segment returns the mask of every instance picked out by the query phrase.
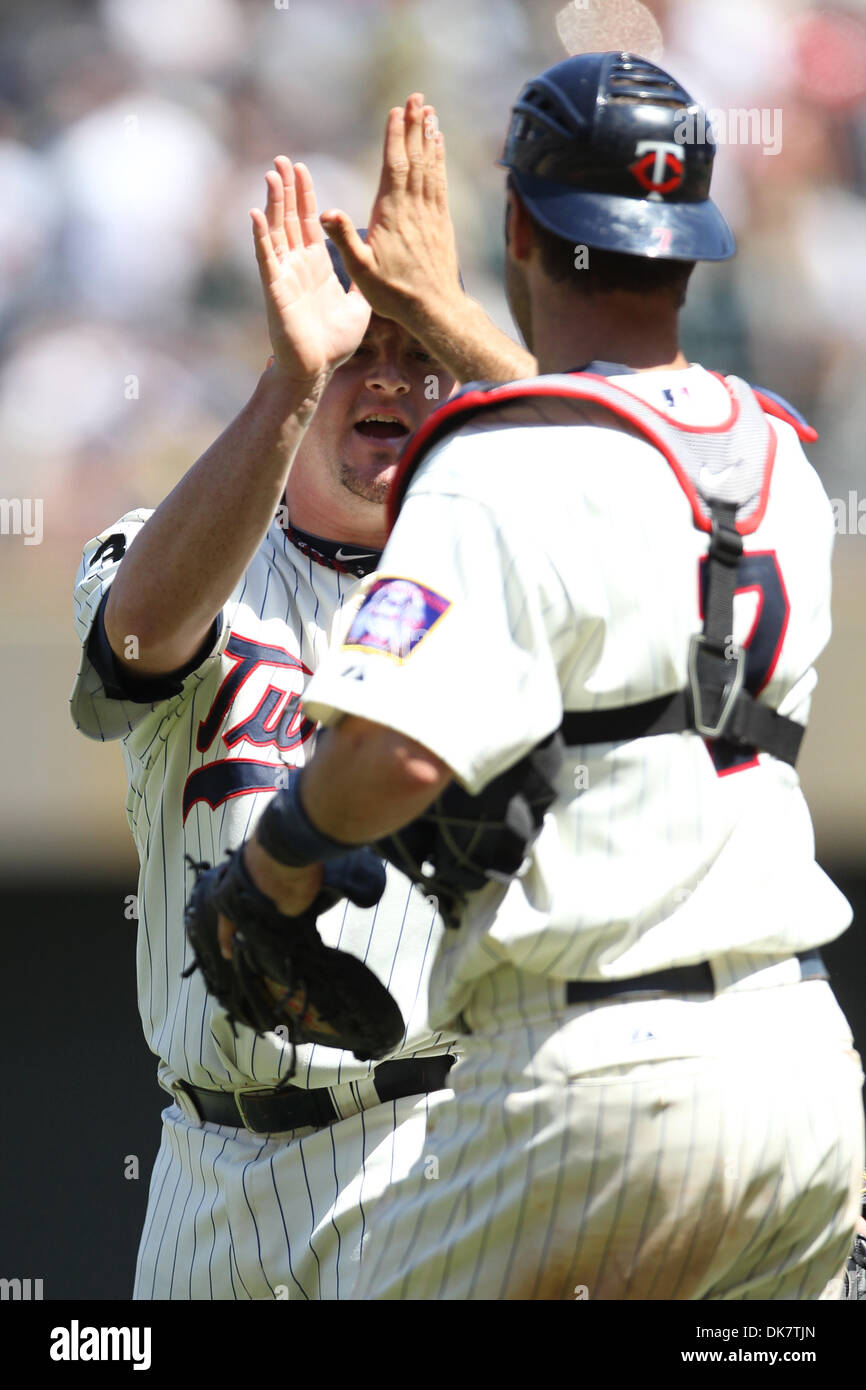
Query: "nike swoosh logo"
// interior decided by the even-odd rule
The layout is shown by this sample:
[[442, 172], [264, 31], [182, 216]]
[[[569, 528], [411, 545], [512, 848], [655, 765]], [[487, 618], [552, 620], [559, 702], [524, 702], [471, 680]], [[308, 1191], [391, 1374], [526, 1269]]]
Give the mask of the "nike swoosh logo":
[[356, 561], [365, 558], [374, 558], [378, 552], [356, 552], [344, 554], [341, 547], [336, 550], [334, 558], [338, 561]]
[[700, 482], [703, 487], [708, 487], [719, 483], [731, 473], [736, 471], [735, 465], [730, 465], [714, 472], [704, 465], [700, 471]]

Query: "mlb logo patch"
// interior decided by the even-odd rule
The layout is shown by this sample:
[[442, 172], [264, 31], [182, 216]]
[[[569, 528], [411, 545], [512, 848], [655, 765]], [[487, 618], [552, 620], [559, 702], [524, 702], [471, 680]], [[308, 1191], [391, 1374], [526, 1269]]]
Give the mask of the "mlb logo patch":
[[405, 661], [451, 606], [450, 601], [423, 585], [405, 578], [380, 577], [372, 585], [354, 620], [343, 644], [343, 649], [382, 653], [400, 661]]

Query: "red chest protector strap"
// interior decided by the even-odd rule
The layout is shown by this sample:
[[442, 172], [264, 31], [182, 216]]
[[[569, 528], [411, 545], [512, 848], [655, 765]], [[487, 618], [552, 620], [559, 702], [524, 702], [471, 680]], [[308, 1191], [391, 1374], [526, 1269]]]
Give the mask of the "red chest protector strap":
[[[755, 700], [744, 687], [748, 652], [732, 643], [734, 597], [744, 536], [756, 530], [765, 512], [777, 441], [764, 412], [787, 418], [803, 438], [814, 437], [814, 432], [735, 378], [721, 378], [732, 401], [729, 418], [716, 427], [683, 426], [605, 377], [584, 373], [490, 386], [471, 386], [437, 411], [417, 432], [403, 454], [389, 501], [389, 527], [393, 525], [413, 474], [430, 449], [477, 416], [507, 406], [548, 401], [588, 403], [608, 411], [609, 427], [635, 430], [663, 454], [689, 500], [695, 525], [710, 534], [703, 632], [692, 635], [688, 657], [688, 688], [647, 702], [593, 712], [565, 712], [562, 730], [567, 745], [623, 741], [666, 733], [691, 731], [736, 750], [764, 751], [794, 766], [805, 728]], [[572, 423], [587, 423], [577, 415]]]

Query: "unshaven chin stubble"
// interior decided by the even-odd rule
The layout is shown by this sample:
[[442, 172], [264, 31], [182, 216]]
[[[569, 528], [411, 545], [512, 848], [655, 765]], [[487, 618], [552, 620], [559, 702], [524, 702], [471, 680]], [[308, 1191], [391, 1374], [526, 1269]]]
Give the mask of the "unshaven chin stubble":
[[339, 461], [338, 473], [340, 484], [355, 496], [381, 507], [385, 506], [393, 474], [393, 457], [382, 457], [383, 471], [377, 472], [371, 476], [364, 476], [343, 457]]

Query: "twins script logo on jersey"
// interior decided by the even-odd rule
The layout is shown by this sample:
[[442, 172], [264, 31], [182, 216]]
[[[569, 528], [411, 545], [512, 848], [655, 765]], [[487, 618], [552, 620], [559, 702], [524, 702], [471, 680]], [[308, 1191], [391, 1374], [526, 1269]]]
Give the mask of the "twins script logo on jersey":
[[635, 153], [639, 158], [629, 168], [646, 193], [649, 200], [661, 201], [665, 195], [672, 193], [681, 185], [685, 174], [685, 168], [681, 146], [675, 143], [649, 140], [637, 142]]
[[[190, 773], [185, 785], [183, 799], [184, 821], [195, 802], [204, 801], [214, 809], [231, 797], [277, 787], [282, 768], [282, 756], [307, 741], [315, 730], [315, 723], [301, 715], [300, 701], [310, 670], [300, 659], [282, 647], [248, 639], [234, 631], [225, 646], [225, 657], [233, 662], [233, 669], [226, 675], [206, 717], [199, 724], [195, 747], [204, 754], [212, 748], [224, 723], [221, 741], [228, 753], [246, 743], [259, 748], [276, 749], [281, 761], [230, 756], [210, 762]], [[231, 710], [239, 715], [234, 721], [227, 718]], [[257, 696], [257, 701], [251, 710], [242, 713]]]

